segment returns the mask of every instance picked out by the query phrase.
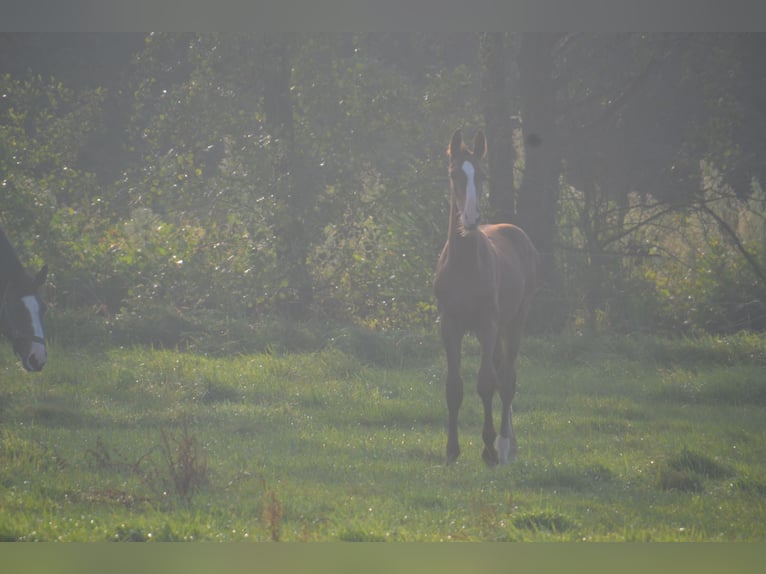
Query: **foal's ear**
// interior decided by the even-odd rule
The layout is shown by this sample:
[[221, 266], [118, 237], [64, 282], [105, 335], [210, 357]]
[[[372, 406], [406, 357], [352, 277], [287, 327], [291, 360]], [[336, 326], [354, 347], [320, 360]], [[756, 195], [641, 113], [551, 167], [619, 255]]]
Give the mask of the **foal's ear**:
[[479, 130], [476, 134], [475, 139], [473, 152], [475, 156], [479, 159], [483, 159], [486, 154], [487, 150], [487, 141], [483, 131]]
[[459, 154], [462, 149], [462, 134], [460, 129], [458, 129], [453, 133], [448, 150], [449, 156], [454, 158]]
[[45, 264], [37, 274], [34, 279], [34, 284], [36, 288], [44, 284], [47, 276], [48, 270], [47, 264]]

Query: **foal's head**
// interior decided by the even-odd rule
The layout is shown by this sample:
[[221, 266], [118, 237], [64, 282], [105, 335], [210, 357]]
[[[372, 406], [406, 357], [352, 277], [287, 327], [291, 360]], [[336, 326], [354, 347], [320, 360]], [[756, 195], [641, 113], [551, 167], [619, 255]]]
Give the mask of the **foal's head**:
[[449, 171], [452, 193], [458, 213], [461, 235], [465, 235], [476, 229], [480, 221], [479, 204], [482, 183], [486, 176], [478, 164], [485, 156], [487, 149], [486, 139], [482, 131], [476, 133], [473, 150], [468, 149], [463, 142], [461, 132], [458, 128], [453, 135], [448, 150], [450, 160]]
[[38, 288], [44, 283], [47, 273], [47, 266], [44, 266], [33, 279], [25, 274], [9, 283], [4, 292], [0, 301], [0, 329], [12, 342], [14, 351], [20, 359], [24, 368], [28, 371], [41, 371], [47, 360], [47, 354], [42, 323], [42, 319], [46, 309], [45, 304], [37, 293]]

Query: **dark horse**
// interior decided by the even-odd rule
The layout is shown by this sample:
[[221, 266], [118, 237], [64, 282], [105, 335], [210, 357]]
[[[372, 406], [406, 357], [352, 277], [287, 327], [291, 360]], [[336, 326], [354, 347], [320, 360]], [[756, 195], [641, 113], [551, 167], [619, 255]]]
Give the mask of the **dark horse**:
[[[446, 451], [447, 463], [455, 462], [460, 453], [458, 434], [458, 413], [463, 397], [463, 383], [460, 372], [462, 340], [466, 332], [474, 332], [482, 349], [477, 389], [484, 406], [483, 440], [485, 444], [482, 457], [487, 465], [492, 466], [516, 457], [517, 445], [513, 429], [511, 406], [516, 387], [515, 361], [531, 299], [537, 288], [538, 253], [528, 237], [520, 228], [510, 224], [479, 225], [479, 201], [483, 176], [479, 163], [487, 152], [486, 138], [481, 131], [476, 134], [473, 152], [463, 144], [461, 132], [457, 130], [452, 137], [448, 151], [451, 188], [451, 208], [448, 237], [439, 259], [434, 282], [434, 290], [439, 310], [441, 333], [447, 359], [446, 396], [449, 414], [448, 437]], [[500, 437], [496, 435], [492, 414], [492, 403], [495, 390], [499, 393], [502, 403]]]
[[47, 266], [43, 266], [34, 278], [27, 274], [2, 229], [0, 231], [0, 331], [11, 340], [14, 351], [20, 359], [24, 368], [28, 371], [41, 371], [47, 361], [47, 354], [42, 323], [42, 319], [46, 306], [37, 293], [38, 288], [43, 284], [47, 275]]

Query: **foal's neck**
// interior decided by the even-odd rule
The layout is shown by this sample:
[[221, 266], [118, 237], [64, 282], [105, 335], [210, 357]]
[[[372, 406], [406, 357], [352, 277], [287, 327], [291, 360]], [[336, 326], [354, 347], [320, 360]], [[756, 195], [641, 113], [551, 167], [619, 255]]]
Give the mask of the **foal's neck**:
[[457, 208], [454, 196], [452, 196], [451, 201], [450, 220], [448, 233], [447, 246], [450, 261], [454, 264], [467, 264], [475, 262], [477, 258], [477, 246], [478, 230], [475, 230], [463, 236], [459, 212]]

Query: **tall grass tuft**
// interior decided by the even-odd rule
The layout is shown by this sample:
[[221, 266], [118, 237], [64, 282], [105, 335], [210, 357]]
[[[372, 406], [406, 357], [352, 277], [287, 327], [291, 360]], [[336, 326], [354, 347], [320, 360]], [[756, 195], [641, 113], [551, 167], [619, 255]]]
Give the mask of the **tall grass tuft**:
[[658, 485], [661, 490], [675, 490], [687, 492], [698, 492], [704, 489], [704, 480], [725, 478], [733, 474], [732, 470], [709, 457], [684, 447], [680, 452], [670, 457], [658, 470]]
[[527, 512], [515, 517], [513, 521], [515, 528], [530, 530], [536, 532], [544, 530], [559, 534], [571, 529], [574, 527], [574, 523], [567, 516], [548, 510], [544, 510], [539, 512]]
[[270, 539], [274, 542], [279, 542], [281, 539], [281, 533], [283, 514], [283, 506], [278, 498], [275, 489], [266, 489], [263, 495], [263, 499], [262, 518], [268, 527], [270, 535]]
[[178, 499], [185, 503], [189, 503], [196, 492], [209, 483], [208, 475], [207, 458], [205, 454], [201, 449], [195, 435], [190, 432], [187, 419], [184, 417], [180, 433], [175, 435], [164, 429], [160, 429], [161, 439], [161, 450], [167, 469], [172, 489]]

